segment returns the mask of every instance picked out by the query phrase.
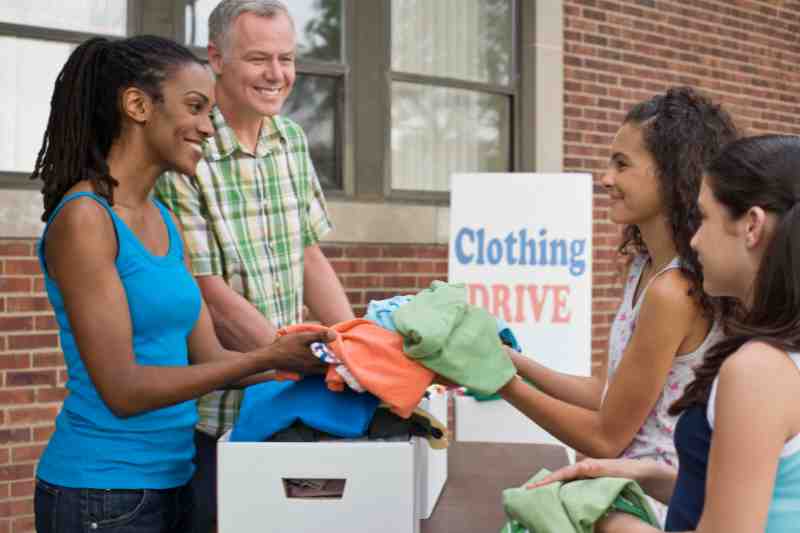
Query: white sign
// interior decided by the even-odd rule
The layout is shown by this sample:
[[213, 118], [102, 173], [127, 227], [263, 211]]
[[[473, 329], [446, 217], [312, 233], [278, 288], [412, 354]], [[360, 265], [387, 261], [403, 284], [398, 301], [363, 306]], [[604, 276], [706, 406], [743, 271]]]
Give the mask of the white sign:
[[588, 376], [591, 368], [592, 199], [592, 177], [588, 174], [529, 174], [515, 173], [493, 174], [454, 174], [451, 183], [451, 224], [449, 250], [449, 281], [466, 283], [471, 304], [480, 306], [509, 323], [525, 354], [558, 371]]

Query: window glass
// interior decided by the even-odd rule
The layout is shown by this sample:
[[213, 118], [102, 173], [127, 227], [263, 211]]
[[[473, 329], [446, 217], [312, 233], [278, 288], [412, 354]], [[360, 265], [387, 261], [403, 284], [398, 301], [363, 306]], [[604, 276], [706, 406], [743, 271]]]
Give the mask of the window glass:
[[337, 142], [339, 136], [337, 132], [341, 122], [338, 105], [340, 86], [340, 78], [298, 74], [292, 93], [284, 105], [282, 113], [301, 125], [308, 138], [312, 159], [321, 184], [326, 189], [341, 188]]
[[126, 34], [126, 24], [127, 0], [5, 0], [0, 2], [0, 21], [10, 23], [37, 26], [90, 33], [96, 33], [122, 36]]
[[392, 51], [392, 70], [402, 72], [509, 86], [511, 79], [513, 40], [512, 0], [391, 0]]
[[0, 103], [0, 150], [0, 170], [30, 173], [33, 169], [50, 113], [50, 102], [56, 77], [76, 45], [65, 43], [8, 37], [0, 37]]
[[401, 190], [448, 191], [450, 174], [461, 172], [504, 172], [510, 170], [510, 96], [400, 82], [394, 82], [392, 86], [391, 139], [392, 189]]

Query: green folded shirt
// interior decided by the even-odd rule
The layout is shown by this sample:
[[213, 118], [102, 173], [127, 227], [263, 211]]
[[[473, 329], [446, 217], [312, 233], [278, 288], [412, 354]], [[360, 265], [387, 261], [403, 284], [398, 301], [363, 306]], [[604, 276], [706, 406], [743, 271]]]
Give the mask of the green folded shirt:
[[629, 479], [608, 477], [578, 480], [565, 483], [557, 482], [533, 489], [524, 489], [525, 485], [536, 482], [550, 473], [547, 469], [542, 469], [522, 487], [503, 490], [503, 502], [505, 511], [509, 521], [500, 532], [505, 533], [593, 533], [595, 522], [610, 512], [625, 512], [636, 516], [652, 526], [659, 527], [658, 521], [643, 491], [635, 481]]
[[482, 308], [467, 304], [466, 287], [462, 284], [449, 284], [435, 280], [430, 288], [420, 292], [411, 301], [395, 311], [392, 316], [398, 332], [404, 337], [404, 352], [438, 374], [443, 376], [482, 395], [493, 395], [516, 374], [516, 369], [506, 354], [497, 333], [497, 323], [495, 318]]

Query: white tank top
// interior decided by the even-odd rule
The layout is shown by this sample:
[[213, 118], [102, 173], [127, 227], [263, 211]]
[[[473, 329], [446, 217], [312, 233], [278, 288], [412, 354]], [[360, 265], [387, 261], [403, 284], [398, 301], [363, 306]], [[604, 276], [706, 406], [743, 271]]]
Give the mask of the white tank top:
[[[669, 415], [667, 411], [674, 401], [682, 395], [685, 388], [694, 378], [694, 368], [701, 363], [706, 351], [722, 337], [721, 328], [715, 323], [702, 343], [692, 352], [675, 357], [663, 389], [649, 415], [629, 446], [623, 451], [622, 458], [650, 458], [677, 467], [678, 461], [673, 438], [677, 418]], [[632, 261], [625, 284], [622, 301], [611, 327], [609, 343], [608, 372], [608, 379], [603, 395], [604, 400], [610, 383], [622, 359], [623, 354], [634, 332], [640, 310], [648, 288], [653, 281], [666, 271], [681, 267], [678, 256], [653, 276], [646, 286], [642, 287], [635, 305], [633, 305], [634, 294], [639, 283], [642, 272], [648, 260], [647, 255], [638, 255]]]

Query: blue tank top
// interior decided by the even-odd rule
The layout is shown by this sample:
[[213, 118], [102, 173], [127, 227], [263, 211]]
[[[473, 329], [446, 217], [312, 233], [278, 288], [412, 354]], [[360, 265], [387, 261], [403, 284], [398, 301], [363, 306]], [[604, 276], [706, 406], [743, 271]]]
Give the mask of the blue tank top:
[[707, 420], [704, 406], [695, 405], [685, 410], [680, 416], [676, 425], [674, 436], [679, 464], [678, 474], [674, 490], [669, 503], [665, 527], [665, 531], [692, 531], [696, 529], [704, 505], [706, 473], [712, 432]]
[[[708, 406], [694, 406], [686, 410], [680, 417], [676, 427], [675, 439], [679, 460], [679, 470], [674, 491], [669, 506], [665, 530], [670, 531], [695, 530], [703, 510], [708, 462], [713, 429], [717, 380], [712, 387]], [[800, 435], [796, 435], [785, 444], [779, 460], [765, 533], [787, 533], [798, 529], [797, 525], [800, 518]], [[790, 357], [800, 369], [800, 354], [790, 353]]]
[[133, 335], [133, 350], [138, 364], [160, 366], [186, 366], [188, 362], [187, 337], [197, 321], [201, 307], [200, 292], [190, 272], [185, 268], [181, 238], [166, 208], [154, 199], [168, 230], [169, 248], [165, 256], [152, 255], [103, 198], [91, 193], [82, 192], [66, 196], [52, 213], [38, 246], [39, 259], [45, 276], [45, 286], [58, 323], [68, 375], [66, 386], [68, 395], [56, 420], [55, 430], [40, 460], [37, 475], [47, 482], [68, 487], [110, 489], [172, 488], [186, 484], [193, 474], [193, 428], [197, 420], [196, 401], [189, 401], [123, 419], [115, 416], [102, 399], [90, 378], [79, 353], [64, 306], [62, 295], [56, 283], [48, 276], [45, 262], [44, 243], [49, 226], [67, 202], [84, 196], [92, 198], [104, 207], [113, 221], [118, 243], [116, 267], [128, 301]]

